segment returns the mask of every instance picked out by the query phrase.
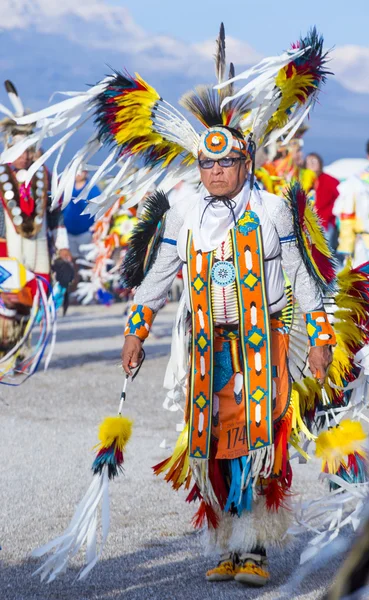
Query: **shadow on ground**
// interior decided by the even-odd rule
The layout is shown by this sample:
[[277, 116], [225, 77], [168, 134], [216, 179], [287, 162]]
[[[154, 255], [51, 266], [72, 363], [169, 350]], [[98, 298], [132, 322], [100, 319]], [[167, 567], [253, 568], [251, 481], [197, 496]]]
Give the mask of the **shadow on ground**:
[[[214, 565], [213, 560], [200, 556], [199, 536], [188, 535], [168, 541], [155, 539], [148, 542], [145, 547], [135, 552], [119, 557], [101, 560], [86, 580], [82, 582], [75, 581], [80, 569], [71, 568], [59, 579], [49, 584], [41, 583], [38, 577], [32, 577], [32, 573], [42, 562], [29, 559], [16, 566], [3, 564], [1, 568], [4, 585], [1, 595], [2, 600], [150, 600], [230, 600], [243, 599], [276, 600], [280, 597], [280, 589], [298, 569], [299, 555], [307, 540], [302, 538], [295, 546], [284, 551], [272, 551], [269, 556], [272, 581], [263, 589], [248, 588], [236, 582], [207, 583], [204, 576], [207, 569]], [[337, 562], [325, 570], [320, 569], [317, 578], [311, 576], [285, 600], [301, 599], [310, 592], [316, 591], [314, 598], [321, 599], [327, 586], [322, 586], [324, 579], [327, 585], [337, 567]], [[185, 549], [188, 557], [178, 559]]]

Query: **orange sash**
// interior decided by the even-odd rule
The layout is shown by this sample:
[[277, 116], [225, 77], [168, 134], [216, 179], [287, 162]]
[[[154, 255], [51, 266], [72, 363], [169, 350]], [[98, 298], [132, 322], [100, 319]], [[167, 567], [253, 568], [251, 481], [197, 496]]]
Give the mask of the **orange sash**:
[[[247, 210], [231, 233], [236, 274], [236, 283], [239, 311], [239, 320], [240, 342], [243, 367], [243, 389], [244, 403], [242, 413], [236, 415], [235, 430], [238, 426], [236, 446], [242, 456], [247, 454], [251, 450], [257, 450], [273, 443], [272, 369], [270, 323], [263, 268], [263, 251], [260, 222], [255, 212]], [[189, 451], [192, 458], [209, 458], [212, 423], [213, 391], [213, 365], [214, 342], [211, 296], [211, 272], [214, 254], [195, 251], [192, 238], [192, 232], [189, 232], [187, 242], [187, 263], [188, 279], [191, 303], [192, 327], [191, 368], [189, 385], [190, 429]]]

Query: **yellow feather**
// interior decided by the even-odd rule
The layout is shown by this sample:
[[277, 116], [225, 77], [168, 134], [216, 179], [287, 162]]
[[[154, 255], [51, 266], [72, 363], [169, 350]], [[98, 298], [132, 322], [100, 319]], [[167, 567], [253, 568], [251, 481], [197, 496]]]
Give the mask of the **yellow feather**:
[[308, 194], [313, 187], [316, 177], [315, 173], [309, 169], [301, 169], [300, 172], [299, 180], [301, 184], [304, 191]]
[[344, 321], [343, 320], [335, 322], [334, 327], [335, 331], [340, 334], [343, 344], [343, 346], [348, 348], [350, 342], [352, 343], [359, 344], [364, 338], [363, 333], [357, 325], [349, 320]]
[[274, 129], [283, 127], [287, 122], [289, 118], [288, 112], [291, 107], [296, 104], [302, 104], [301, 100], [305, 101], [307, 97], [306, 88], [316, 87], [312, 74], [298, 74], [293, 66], [292, 77], [287, 78], [286, 74], [289, 67], [288, 65], [279, 71], [276, 77], [275, 82], [279, 88], [281, 93], [281, 99], [278, 108], [272, 116], [268, 123], [265, 133], [265, 136]]
[[326, 240], [324, 236], [322, 228], [319, 222], [318, 216], [309, 204], [307, 204], [304, 214], [305, 220], [306, 225], [312, 242], [316, 247], [320, 253], [328, 257], [332, 256], [330, 249]]
[[156, 471], [156, 474], [159, 474], [163, 472], [168, 472], [173, 467], [184, 452], [186, 452], [186, 457], [181, 474], [179, 479], [183, 483], [187, 476], [189, 465], [188, 447], [189, 439], [189, 427], [188, 423], [187, 423], [178, 438], [172, 455], [169, 461], [163, 464], [161, 468]]
[[[172, 160], [183, 153], [183, 148], [179, 145], [168, 141], [160, 134], [154, 131], [153, 126], [152, 114], [156, 104], [161, 99], [156, 90], [147, 83], [137, 74], [135, 74], [136, 78], [145, 89], [132, 91], [116, 99], [116, 104], [122, 108], [115, 114], [115, 121], [119, 126], [114, 134], [115, 140], [118, 145], [124, 145], [129, 144], [131, 154], [138, 154], [155, 147], [156, 152], [164, 159], [163, 166], [167, 166]], [[191, 164], [195, 159], [186, 153], [183, 160], [183, 164]]]
[[367, 437], [360, 422], [356, 421], [344, 420], [338, 426], [326, 431], [320, 433], [316, 441], [316, 456], [322, 459], [323, 463], [323, 469], [327, 468], [329, 473], [333, 474], [337, 472], [341, 464], [346, 465], [345, 459], [348, 455], [356, 452], [363, 453], [363, 445]]
[[128, 418], [120, 416], [116, 416], [114, 417], [108, 417], [100, 424], [98, 438], [99, 436], [100, 443], [95, 447], [104, 448], [108, 448], [115, 442], [119, 449], [123, 451], [132, 434], [132, 428], [133, 422]]
[[300, 395], [294, 384], [293, 389], [291, 395], [291, 403], [293, 410], [292, 425], [292, 429], [295, 436], [295, 447], [297, 450], [298, 432], [304, 433], [307, 439], [312, 440], [317, 439], [308, 429], [303, 421], [301, 414], [300, 399]]
[[329, 377], [333, 384], [337, 386], [342, 387], [345, 379], [350, 372], [352, 368], [351, 364], [350, 359], [345, 348], [342, 348], [342, 344], [340, 336], [336, 334], [337, 341], [337, 345], [334, 350], [332, 363], [329, 369]]
[[310, 250], [310, 242], [307, 237], [305, 233], [301, 231], [304, 242], [305, 252], [308, 254], [310, 262], [313, 264], [315, 272], [319, 277], [322, 281], [325, 281], [324, 277], [321, 273], [314, 259]]

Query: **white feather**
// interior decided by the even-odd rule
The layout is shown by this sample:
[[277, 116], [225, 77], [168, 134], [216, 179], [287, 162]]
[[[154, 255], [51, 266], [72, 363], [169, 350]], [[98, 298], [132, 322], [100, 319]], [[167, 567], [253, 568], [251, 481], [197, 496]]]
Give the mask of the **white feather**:
[[[63, 534], [43, 546], [33, 551], [32, 556], [41, 557], [53, 550], [53, 553], [34, 574], [40, 574], [43, 581], [48, 576], [48, 582], [55, 580], [57, 576], [66, 570], [69, 562], [78, 552], [86, 542], [86, 565], [79, 575], [79, 579], [85, 578], [100, 558], [109, 533], [109, 482], [107, 469], [105, 466], [101, 476], [94, 476], [90, 486], [75, 512], [69, 525]], [[102, 505], [102, 538], [98, 552], [96, 534], [98, 522], [98, 512], [100, 501]]]
[[[255, 87], [255, 85], [275, 75], [282, 68], [291, 61], [303, 55], [309, 47], [298, 50], [292, 50], [275, 57], [268, 57], [259, 62], [258, 64], [242, 72], [230, 79], [214, 86], [215, 89], [221, 89], [227, 86], [231, 83], [243, 79], [248, 79], [253, 76], [257, 76], [255, 80], [249, 84], [251, 89]], [[246, 86], [246, 92], [242, 89], [232, 96], [224, 99], [222, 106], [223, 106], [230, 101], [248, 92], [248, 87]]]
[[6, 107], [2, 104], [0, 102], [0, 112], [4, 114], [9, 117], [9, 118], [14, 119], [15, 115]]
[[36, 134], [32, 134], [26, 138], [21, 140], [3, 152], [0, 157], [0, 164], [6, 164], [11, 163], [15, 160], [29, 148], [37, 143], [38, 135]]
[[92, 99], [95, 98], [105, 90], [105, 79], [102, 82], [86, 91], [48, 107], [34, 113], [29, 114], [17, 119], [17, 123], [22, 125], [27, 124], [40, 123], [46, 118], [55, 115], [61, 115], [65, 112], [65, 117], [77, 107], [80, 107], [81, 113], [86, 111], [82, 110], [83, 105], [87, 105], [91, 103]]
[[13, 92], [7, 92], [8, 94], [9, 99], [14, 109], [14, 116], [16, 117], [20, 117], [24, 115], [24, 107], [23, 103], [18, 95]]

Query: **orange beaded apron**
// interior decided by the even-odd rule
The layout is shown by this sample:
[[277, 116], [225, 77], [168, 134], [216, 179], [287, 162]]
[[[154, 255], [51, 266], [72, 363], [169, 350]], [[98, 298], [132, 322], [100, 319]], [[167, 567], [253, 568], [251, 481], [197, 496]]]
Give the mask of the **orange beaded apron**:
[[[189, 232], [187, 242], [187, 261], [192, 320], [191, 368], [188, 388], [189, 428], [189, 453], [192, 458], [204, 459], [209, 458], [212, 432], [219, 439], [217, 458], [236, 458], [273, 445], [273, 420], [283, 413], [282, 402], [273, 407], [273, 387], [283, 371], [283, 388], [288, 377], [286, 364], [284, 369], [273, 370], [272, 344], [275, 348], [274, 357], [279, 354], [286, 355], [285, 341], [274, 335], [272, 340], [263, 265], [263, 248], [259, 218], [254, 211], [246, 210], [231, 233], [235, 271], [239, 320], [239, 333], [230, 338], [234, 377], [221, 392], [224, 397], [238, 393], [238, 402], [233, 402], [231, 411], [229, 402], [223, 401], [219, 394], [214, 394], [214, 354], [222, 343], [221, 332], [213, 324], [211, 298], [211, 283], [213, 254], [194, 250], [192, 232]], [[213, 424], [214, 402], [219, 402], [219, 422]], [[282, 352], [277, 351], [280, 344], [284, 347]], [[288, 392], [283, 398], [288, 402]]]

